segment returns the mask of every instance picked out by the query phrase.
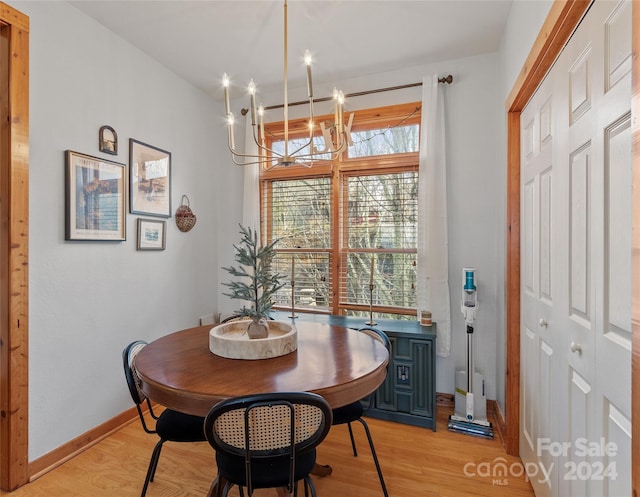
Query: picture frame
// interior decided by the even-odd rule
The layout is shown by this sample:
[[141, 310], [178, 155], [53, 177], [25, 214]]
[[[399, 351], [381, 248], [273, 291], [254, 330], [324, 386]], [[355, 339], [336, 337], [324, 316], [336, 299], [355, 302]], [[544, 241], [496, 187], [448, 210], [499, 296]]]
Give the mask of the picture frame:
[[65, 154], [65, 240], [74, 241], [126, 241], [126, 165], [66, 149]]
[[165, 250], [166, 246], [166, 221], [162, 220], [137, 218], [137, 250]]
[[113, 155], [118, 155], [118, 138], [115, 129], [110, 126], [105, 125], [99, 128], [99, 148], [100, 152], [101, 152]]
[[171, 153], [154, 146], [129, 138], [129, 157], [130, 179], [129, 195], [130, 201], [130, 213], [167, 218], [171, 217]]

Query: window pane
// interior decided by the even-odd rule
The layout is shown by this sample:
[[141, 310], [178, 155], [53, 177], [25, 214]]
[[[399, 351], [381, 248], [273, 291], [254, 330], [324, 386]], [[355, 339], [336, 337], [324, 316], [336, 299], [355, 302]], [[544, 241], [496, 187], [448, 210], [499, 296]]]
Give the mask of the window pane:
[[330, 178], [314, 178], [312, 179], [275, 181], [271, 183], [272, 189], [271, 211], [269, 215], [272, 229], [272, 238], [281, 240], [276, 248], [331, 248], [331, 222]]
[[[278, 292], [274, 300], [274, 306], [291, 308], [292, 268], [295, 273], [294, 280], [295, 309], [307, 309], [319, 311], [329, 311], [331, 282], [330, 275], [330, 254], [326, 252], [298, 252], [294, 254], [290, 252], [278, 252], [274, 259], [273, 268], [281, 277], [281, 281], [287, 284]], [[295, 256], [295, 264], [291, 260]]]
[[[268, 215], [271, 228], [271, 240], [280, 239], [276, 247], [278, 251], [274, 261], [274, 269], [286, 284], [276, 295], [274, 305], [281, 307], [291, 307], [291, 291], [292, 269], [295, 269], [294, 282], [295, 308], [329, 311], [332, 285], [330, 274], [331, 224], [331, 195], [330, 178], [313, 178], [309, 179], [281, 180], [271, 182], [271, 209], [267, 205], [265, 211]], [[288, 249], [306, 249], [293, 252]], [[295, 268], [292, 260], [295, 256]], [[269, 195], [267, 189], [265, 197]]]
[[342, 215], [347, 227], [345, 255], [342, 274], [341, 303], [369, 305], [371, 298], [369, 283], [374, 282], [372, 306], [407, 308], [416, 308], [415, 286], [416, 282], [417, 214], [417, 171], [410, 171], [383, 175], [351, 176], [346, 178], [347, 202], [347, 213]]
[[[308, 144], [308, 137], [304, 138], [290, 139], [288, 142], [288, 155], [309, 154], [310, 152]], [[283, 157], [285, 152], [284, 148], [285, 140], [280, 140], [278, 141], [273, 141], [271, 145], [272, 150]], [[314, 136], [314, 147], [318, 150], [324, 151], [325, 147], [324, 136]], [[324, 154], [320, 154], [313, 159], [315, 160], [330, 160], [332, 155], [328, 152]]]
[[374, 284], [372, 305], [415, 309], [416, 305], [416, 253], [397, 253], [389, 252], [381, 253], [349, 252], [346, 258], [346, 286], [343, 291], [343, 302], [347, 304], [364, 304], [369, 305], [371, 293], [369, 286], [371, 279], [371, 261], [373, 256], [373, 284]]
[[388, 128], [359, 131], [354, 131], [351, 133], [353, 145], [349, 147], [348, 152], [349, 158], [363, 157], [394, 154], [410, 152], [417, 152], [419, 143], [419, 125], [415, 125], [399, 126]]
[[393, 174], [349, 177], [347, 182], [348, 188], [348, 248], [417, 248], [417, 201], [418, 195], [417, 172], [405, 172]]

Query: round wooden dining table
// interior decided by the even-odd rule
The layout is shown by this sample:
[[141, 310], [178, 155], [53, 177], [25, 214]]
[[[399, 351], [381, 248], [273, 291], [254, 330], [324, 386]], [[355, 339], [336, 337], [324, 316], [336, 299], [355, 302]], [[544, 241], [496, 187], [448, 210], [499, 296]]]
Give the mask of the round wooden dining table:
[[270, 392], [308, 391], [321, 395], [333, 409], [348, 404], [364, 397], [377, 389], [385, 379], [388, 353], [383, 344], [365, 333], [339, 326], [309, 322], [293, 322], [297, 329], [298, 343], [297, 350], [284, 356], [257, 360], [229, 359], [214, 355], [209, 349], [209, 325], [182, 330], [159, 338], [143, 348], [136, 358], [136, 367], [142, 382], [141, 389], [151, 400], [169, 408], [194, 415], [205, 416], [214, 404], [224, 399], [238, 396]]
[[[214, 355], [209, 349], [209, 333], [211, 325], [182, 330], [162, 337], [145, 346], [137, 355], [135, 364], [142, 383], [141, 388], [152, 401], [175, 410], [204, 417], [215, 403], [227, 398], [269, 392], [307, 391], [321, 395], [333, 409], [363, 398], [377, 389], [385, 379], [389, 353], [382, 343], [368, 334], [344, 327], [319, 323], [294, 321], [297, 331], [297, 350], [284, 356], [257, 360], [229, 359]], [[314, 474], [329, 475], [332, 468], [317, 465]], [[208, 494], [215, 495], [216, 481]]]

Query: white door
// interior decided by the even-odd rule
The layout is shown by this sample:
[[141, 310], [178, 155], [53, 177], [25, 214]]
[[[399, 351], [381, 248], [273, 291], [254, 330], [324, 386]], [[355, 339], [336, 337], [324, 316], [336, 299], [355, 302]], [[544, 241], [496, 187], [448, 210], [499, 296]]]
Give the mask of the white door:
[[632, 55], [631, 1], [596, 4], [596, 21], [604, 46], [599, 55], [602, 59], [603, 71], [596, 76], [599, 86], [595, 107], [597, 111], [597, 139], [601, 146], [597, 162], [602, 184], [598, 191], [602, 198], [602, 219], [604, 231], [597, 249], [603, 256], [598, 262], [596, 280], [596, 307], [599, 311], [596, 316], [595, 351], [595, 432], [609, 447], [593, 446], [595, 456], [590, 461], [594, 482], [589, 495], [618, 496], [631, 496], [631, 359], [632, 337], [631, 323], [632, 311], [632, 197], [631, 75]]
[[[541, 472], [552, 475], [546, 482], [531, 474], [536, 495], [624, 497], [630, 495], [631, 377], [631, 144], [630, 121], [631, 83], [631, 2], [596, 1], [576, 31], [538, 91], [521, 115], [523, 146], [533, 137], [533, 154], [527, 158], [527, 147], [522, 148], [522, 261], [522, 412], [521, 454], [525, 462], [536, 463]], [[544, 130], [549, 130], [550, 153], [545, 151]], [[544, 297], [544, 281], [550, 281], [550, 297]], [[548, 303], [546, 310], [539, 301]]]
[[538, 441], [545, 439], [556, 440], [557, 434], [552, 430], [558, 430], [558, 418], [553, 414], [563, 400], [553, 385], [559, 374], [557, 355], [559, 336], [555, 333], [557, 280], [554, 276], [559, 269], [557, 260], [553, 259], [558, 235], [556, 213], [559, 209], [553, 157], [554, 144], [552, 87], [553, 79], [548, 76], [540, 86], [521, 116], [521, 210], [522, 216], [521, 227], [521, 283], [521, 383], [521, 439], [520, 455], [529, 468], [529, 475], [538, 497], [557, 495], [557, 476], [549, 473], [553, 466], [548, 454], [539, 454]]

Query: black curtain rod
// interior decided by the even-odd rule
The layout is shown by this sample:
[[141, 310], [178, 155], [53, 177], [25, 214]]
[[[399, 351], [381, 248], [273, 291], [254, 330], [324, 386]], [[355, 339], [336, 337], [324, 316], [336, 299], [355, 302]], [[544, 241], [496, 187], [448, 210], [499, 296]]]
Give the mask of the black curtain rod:
[[[402, 85], [358, 92], [351, 93], [345, 95], [345, 98], [349, 98], [390, 91], [398, 90], [420, 86], [422, 86], [422, 81], [417, 83], [413, 83]], [[453, 76], [450, 73], [449, 75], [438, 79], [438, 82], [444, 84], [452, 84], [453, 80]], [[308, 104], [308, 100], [289, 103], [289, 107]], [[322, 97], [324, 98], [314, 99], [314, 103], [333, 100], [333, 97]], [[269, 106], [264, 108], [266, 110], [271, 110], [285, 107], [283, 104]], [[248, 110], [243, 108], [240, 112], [243, 116], [247, 114]]]

